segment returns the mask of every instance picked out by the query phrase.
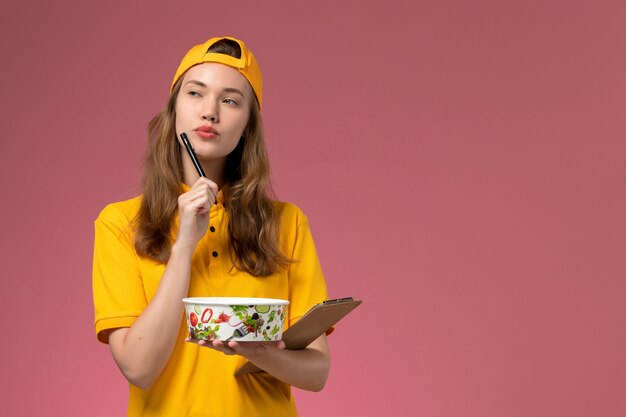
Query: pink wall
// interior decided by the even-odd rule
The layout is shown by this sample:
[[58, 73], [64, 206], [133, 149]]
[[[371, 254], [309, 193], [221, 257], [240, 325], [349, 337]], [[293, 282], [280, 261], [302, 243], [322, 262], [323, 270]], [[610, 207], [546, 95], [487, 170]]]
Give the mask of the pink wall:
[[0, 346], [2, 414], [9, 416], [118, 416], [124, 414], [127, 388], [106, 347], [95, 342], [90, 281], [93, 221], [104, 204], [135, 195], [147, 121], [166, 101], [170, 80], [185, 49], [217, 33], [245, 38], [258, 57], [266, 74], [265, 115], [277, 195], [300, 205], [310, 217], [332, 295], [362, 297], [366, 303], [342, 323], [332, 337], [333, 369], [326, 389], [318, 394], [297, 392], [302, 416], [363, 416], [574, 417], [626, 415], [625, 251], [626, 247], [626, 117], [626, 8], [623, 1], [590, 1], [415, 0], [399, 5], [384, 1], [250, 2], [219, 2], [95, 2], [4, 2], [0, 15], [2, 52], [1, 177], [3, 194], [0, 278], [0, 319], [3, 340]]

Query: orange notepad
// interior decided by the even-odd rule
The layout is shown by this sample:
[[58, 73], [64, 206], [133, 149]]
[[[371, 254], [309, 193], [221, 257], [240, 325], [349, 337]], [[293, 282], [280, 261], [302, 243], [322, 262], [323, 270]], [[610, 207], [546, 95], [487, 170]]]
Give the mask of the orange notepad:
[[[342, 298], [340, 299], [328, 300], [315, 305], [296, 322], [283, 333], [282, 339], [285, 343], [285, 348], [291, 350], [299, 350], [305, 348], [339, 321], [359, 305], [363, 302], [352, 298]], [[235, 376], [251, 373], [261, 372], [263, 371], [251, 363], [247, 362], [235, 372]]]

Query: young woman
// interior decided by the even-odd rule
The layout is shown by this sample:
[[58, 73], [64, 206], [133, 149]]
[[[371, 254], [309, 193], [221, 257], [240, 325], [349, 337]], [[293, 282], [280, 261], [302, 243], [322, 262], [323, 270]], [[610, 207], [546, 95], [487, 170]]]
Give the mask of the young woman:
[[[290, 385], [317, 392], [323, 388], [331, 364], [325, 334], [302, 351], [284, 350], [284, 343], [197, 342], [188, 338], [182, 298], [201, 296], [258, 297], [288, 299], [290, 303], [285, 322], [285, 330], [315, 304], [329, 298], [306, 217], [295, 205], [273, 201], [268, 197], [269, 170], [260, 114], [262, 102], [262, 75], [254, 56], [242, 41], [230, 37], [214, 38], [189, 50], [175, 75], [168, 104], [149, 124], [147, 155], [142, 196], [107, 206], [96, 219], [93, 282], [97, 339], [109, 344], [114, 360], [130, 384], [129, 416], [296, 416]], [[208, 178], [199, 177], [179, 138], [184, 131], [189, 137]], [[233, 372], [248, 360], [266, 372], [235, 377]]]

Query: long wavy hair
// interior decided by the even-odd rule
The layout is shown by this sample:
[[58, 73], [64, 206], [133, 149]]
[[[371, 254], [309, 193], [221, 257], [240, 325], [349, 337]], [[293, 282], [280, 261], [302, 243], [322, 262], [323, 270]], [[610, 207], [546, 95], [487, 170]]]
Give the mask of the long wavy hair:
[[[249, 120], [239, 144], [226, 158], [223, 193], [228, 222], [229, 244], [235, 267], [256, 276], [268, 276], [287, 266], [291, 261], [279, 250], [279, 214], [268, 195], [271, 190], [268, 155], [265, 147], [262, 120], [255, 97], [251, 104]], [[169, 259], [175, 237], [173, 227], [177, 214], [177, 199], [182, 192], [183, 172], [181, 149], [175, 133], [175, 103], [181, 87], [182, 75], [175, 85], [165, 108], [152, 119], [148, 126], [148, 147], [145, 159], [145, 169], [142, 183], [143, 193], [138, 213], [134, 221], [136, 233], [135, 248], [139, 255], [164, 263]], [[237, 43], [224, 40], [213, 45], [208, 51], [227, 54], [239, 58], [241, 53]]]

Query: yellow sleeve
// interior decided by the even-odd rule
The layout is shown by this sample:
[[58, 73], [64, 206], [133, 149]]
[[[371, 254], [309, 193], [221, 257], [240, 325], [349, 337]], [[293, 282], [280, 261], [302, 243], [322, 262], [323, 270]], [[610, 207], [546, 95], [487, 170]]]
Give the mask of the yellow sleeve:
[[93, 268], [93, 293], [95, 313], [95, 327], [98, 340], [104, 343], [108, 343], [108, 334], [106, 330], [123, 327], [129, 327], [143, 311], [147, 305], [146, 297], [138, 262], [138, 257], [134, 249], [131, 227], [131, 221], [122, 210], [114, 205], [109, 205], [101, 213], [95, 222], [95, 234]]
[[[292, 325], [310, 309], [314, 305], [328, 299], [327, 289], [321, 266], [310, 229], [307, 217], [299, 211], [296, 231], [295, 242], [291, 256], [293, 262], [289, 268], [289, 291], [290, 295], [289, 316], [289, 321], [288, 326]], [[326, 333], [331, 333], [331, 329]]]

